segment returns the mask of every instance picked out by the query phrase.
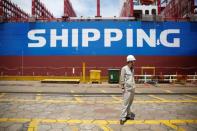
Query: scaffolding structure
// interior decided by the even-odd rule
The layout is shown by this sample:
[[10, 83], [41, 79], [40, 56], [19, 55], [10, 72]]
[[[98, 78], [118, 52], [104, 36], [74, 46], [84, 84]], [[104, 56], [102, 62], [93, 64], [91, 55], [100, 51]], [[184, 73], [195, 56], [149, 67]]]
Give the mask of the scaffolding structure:
[[97, 13], [96, 17], [101, 17], [100, 12], [100, 0], [97, 0]]
[[120, 16], [123, 17], [132, 17], [133, 15], [133, 0], [127, 0], [127, 1], [123, 3], [123, 6], [121, 10]]
[[[32, 14], [30, 15], [21, 9], [15, 4], [9, 0], [0, 0], [0, 22], [4, 21], [13, 22], [25, 21], [30, 22], [38, 20], [51, 21], [51, 20], [56, 21], [72, 20], [76, 18], [76, 14], [74, 10], [70, 1], [71, 0], [64, 0], [64, 15], [60, 18], [55, 18], [52, 13], [48, 10], [44, 4], [39, 1], [41, 0], [32, 0]], [[183, 19], [190, 20], [190, 18], [194, 13], [195, 6], [194, 5], [194, 0], [172, 0], [168, 3], [167, 3], [166, 7], [160, 7], [163, 2], [163, 1], [159, 0], [138, 0], [141, 4], [144, 2], [156, 6], [158, 10], [156, 14], [156, 9], [151, 9], [153, 13], [152, 14], [153, 16], [157, 16], [157, 13], [159, 16], [158, 18], [161, 18], [161, 20], [172, 20]], [[125, 1], [121, 10], [120, 17], [117, 17], [117, 19], [121, 20], [121, 18], [129, 18], [135, 17], [135, 21], [137, 18], [135, 15], [134, 11], [134, 1], [132, 0], [125, 0]], [[97, 11], [96, 15], [95, 20], [100, 19], [105, 20], [105, 18], [101, 18], [100, 9], [100, 0], [95, 0], [96, 3], [97, 1]], [[144, 18], [151, 14], [151, 13], [146, 13], [146, 10], [144, 14], [143, 12], [143, 16], [145, 14]], [[140, 15], [139, 17], [142, 21], [143, 20]], [[164, 0], [165, 3], [168, 0]], [[137, 15], [139, 15], [139, 12], [137, 12]], [[113, 17], [109, 18], [113, 20]], [[154, 20], [156, 19], [152, 19], [150, 20]]]
[[64, 16], [61, 18], [55, 18], [53, 15], [40, 0], [32, 0], [32, 10], [31, 8], [32, 13], [31, 15], [27, 13], [21, 9], [15, 4], [10, 0], [0, 0], [0, 22], [30, 22], [38, 20], [46, 20], [44, 21], [58, 20], [62, 21], [65, 20], [65, 16], [67, 18], [72, 17], [76, 17], [76, 14], [69, 0], [64, 0]]
[[64, 16], [62, 17], [76, 17], [76, 14], [72, 6], [72, 5], [69, 0], [64, 0]]
[[1, 21], [17, 21], [15, 22], [20, 21], [27, 21], [29, 17], [29, 14], [26, 13], [15, 4], [13, 3], [9, 0], [0, 0], [0, 15]]
[[171, 0], [164, 9], [163, 9], [161, 13], [163, 17], [167, 18], [165, 19], [170, 19], [175, 20], [173, 19], [187, 18], [191, 16], [193, 13], [194, 15], [194, 0]]
[[32, 17], [33, 17], [37, 19], [53, 19], [54, 17], [52, 13], [50, 13], [43, 3], [40, 2], [40, 0], [32, 0]]
[[[170, 0], [168, 3], [167, 0], [163, 0], [162, 3], [161, 0], [140, 0], [139, 2], [141, 6], [148, 5], [146, 6], [152, 5], [156, 5], [157, 7], [158, 12], [157, 14], [161, 16], [164, 21], [168, 20], [172, 21], [181, 20], [189, 20], [189, 18], [193, 16], [195, 7], [194, 2], [194, 0]], [[125, 0], [124, 4], [123, 5], [121, 10], [120, 17], [127, 17], [132, 16], [136, 17], [133, 10], [134, 7], [133, 0]], [[165, 7], [161, 7], [161, 3], [162, 5], [164, 3], [166, 3], [166, 5]], [[146, 4], [149, 3], [151, 4]], [[146, 12], [145, 14], [147, 15]], [[141, 16], [143, 15], [142, 13]], [[148, 15], [150, 15], [149, 13]]]

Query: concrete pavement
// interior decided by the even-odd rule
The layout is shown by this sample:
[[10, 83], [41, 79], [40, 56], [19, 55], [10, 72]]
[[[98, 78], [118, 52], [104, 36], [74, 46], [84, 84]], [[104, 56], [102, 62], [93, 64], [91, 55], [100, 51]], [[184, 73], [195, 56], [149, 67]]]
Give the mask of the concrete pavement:
[[[121, 94], [121, 89], [120, 89], [118, 84], [106, 84], [108, 83], [100, 84], [56, 84], [52, 83], [48, 84], [46, 83], [42, 83], [39, 81], [0, 81], [0, 92], [12, 92], [31, 93], [37, 92], [44, 93], [68, 93], [72, 93], [73, 90], [75, 92], [73, 93], [98, 94], [113, 93], [119, 95]], [[136, 87], [136, 94], [143, 94], [150, 93], [155, 94], [159, 93], [163, 94], [178, 93], [189, 93], [187, 94], [193, 93], [197, 93], [197, 85], [191, 84], [184, 85], [176, 84], [159, 84], [155, 85], [145, 84], [137, 84]], [[104, 90], [105, 92], [102, 91]]]
[[[66, 84], [43, 84], [38, 81], [0, 81], [0, 131], [147, 131], [171, 131], [175, 130], [186, 131], [197, 131], [197, 99], [196, 88], [194, 85], [190, 86], [176, 85], [159, 85], [155, 86], [151, 85], [137, 85], [136, 93], [131, 111], [136, 115], [134, 120], [129, 120], [123, 125], [118, 124], [122, 101], [121, 91], [117, 84], [110, 85], [108, 84]], [[93, 94], [95, 93], [100, 93], [99, 95]], [[185, 93], [191, 93], [189, 94], [183, 94]]]

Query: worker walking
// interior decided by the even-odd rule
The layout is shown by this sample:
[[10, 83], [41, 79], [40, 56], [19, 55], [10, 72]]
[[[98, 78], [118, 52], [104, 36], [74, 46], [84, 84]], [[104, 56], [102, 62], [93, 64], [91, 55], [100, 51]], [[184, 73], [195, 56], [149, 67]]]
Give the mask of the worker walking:
[[120, 123], [122, 126], [127, 119], [131, 119], [135, 117], [135, 114], [130, 111], [131, 106], [133, 102], [135, 92], [135, 88], [134, 71], [134, 61], [136, 60], [134, 56], [132, 55], [128, 55], [127, 58], [127, 66], [126, 64], [123, 68], [122, 66], [120, 78], [120, 85], [122, 89], [123, 95], [123, 99], [122, 112], [120, 116]]

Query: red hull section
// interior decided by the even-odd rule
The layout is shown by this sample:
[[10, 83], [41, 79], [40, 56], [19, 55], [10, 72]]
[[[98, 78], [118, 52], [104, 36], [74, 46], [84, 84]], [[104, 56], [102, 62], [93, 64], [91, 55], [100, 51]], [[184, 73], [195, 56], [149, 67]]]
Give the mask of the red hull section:
[[[86, 66], [86, 75], [89, 75], [89, 70], [94, 69], [98, 69], [102, 71], [102, 76], [106, 76], [108, 68], [120, 68], [126, 64], [126, 56], [27, 56], [23, 57], [19, 56], [0, 56], [0, 71], [1, 75], [16, 75], [33, 76], [31, 75], [40, 76], [52, 75], [59, 76], [78, 76], [82, 75], [82, 63], [85, 62]], [[163, 74], [183, 74], [181, 75], [195, 74], [197, 71], [197, 56], [187, 56], [189, 57], [183, 56], [174, 57], [160, 56], [137, 56], [136, 58], [137, 60], [135, 64], [136, 66], [136, 74], [141, 74], [142, 68], [140, 67], [156, 67], [155, 71], [156, 75]], [[153, 74], [153, 69], [147, 69], [143, 71], [147, 74]], [[74, 67], [74, 72], [72, 71]]]

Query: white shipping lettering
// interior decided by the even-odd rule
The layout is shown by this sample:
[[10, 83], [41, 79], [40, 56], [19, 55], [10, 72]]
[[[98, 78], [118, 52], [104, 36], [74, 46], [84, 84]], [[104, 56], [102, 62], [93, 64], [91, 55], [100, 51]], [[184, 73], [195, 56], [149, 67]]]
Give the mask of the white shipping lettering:
[[56, 47], [57, 45], [57, 40], [63, 41], [62, 42], [62, 47], [68, 47], [68, 30], [66, 29], [62, 29], [62, 35], [57, 36], [59, 35], [57, 35], [57, 30], [55, 29], [51, 29], [51, 34], [50, 32], [51, 36], [51, 40], [50, 44], [51, 42], [50, 46], [52, 47]]
[[160, 40], [162, 44], [163, 45], [167, 47], [180, 47], [180, 38], [175, 38], [174, 37], [173, 42], [171, 42], [171, 43], [167, 41], [167, 39], [168, 35], [173, 34], [180, 34], [180, 30], [174, 29], [170, 29], [162, 31], [160, 36]]
[[[105, 29], [104, 33], [105, 37], [105, 39], [104, 46], [107, 47], [111, 47], [112, 40], [113, 41], [118, 41], [122, 39], [122, 31], [119, 29]], [[111, 34], [114, 33], [116, 34], [113, 38]]]
[[[82, 35], [83, 33], [82, 38], [82, 46], [84, 47], [88, 47], [89, 46], [89, 42], [92, 41], [96, 41], [100, 38], [100, 34], [99, 30], [95, 29], [86, 29], [82, 30]], [[93, 35], [91, 38], [89, 35], [91, 32]]]
[[133, 30], [131, 29], [127, 29], [127, 47], [133, 47]]
[[73, 29], [72, 32], [72, 47], [78, 47], [78, 29]]
[[[71, 47], [77, 47], [81, 45], [83, 47], [89, 47], [91, 42], [91, 44], [93, 44], [98, 43], [103, 45], [103, 47], [108, 47], [106, 48], [112, 47], [116, 44], [121, 44], [121, 46], [125, 46], [129, 48], [136, 47], [144, 47], [145, 45], [151, 47], [149, 48], [154, 48], [157, 46], [162, 46], [170, 48], [173, 48], [180, 47], [180, 38], [178, 37], [180, 33], [180, 29], [168, 29], [164, 30], [159, 33], [156, 29], [150, 29], [147, 31], [142, 30], [144, 29], [135, 29], [137, 30], [130, 29], [126, 29], [124, 34], [121, 29], [105, 29], [101, 32], [100, 30], [92, 28], [92, 29], [73, 29], [69, 30], [67, 29], [61, 29], [61, 34], [57, 34], [57, 30], [55, 29], [51, 29], [49, 30], [50, 36], [50, 40], [46, 39], [46, 30], [44, 29], [40, 29], [30, 30], [27, 35], [29, 40], [32, 40], [28, 44], [29, 49], [30, 48], [40, 48], [46, 46], [46, 43], [50, 43], [50, 47], [57, 47], [57, 41], [61, 41], [61, 47], [66, 48], [70, 46]], [[175, 37], [171, 37], [175, 35], [177, 36]], [[170, 42], [168, 39], [170, 36]], [[123, 40], [126, 43], [122, 43]], [[69, 32], [71, 36], [72, 35], [70, 38], [69, 34]], [[71, 38], [71, 40], [68, 39]], [[81, 43], [78, 42], [81, 41]]]
[[138, 35], [137, 40], [137, 47], [143, 47], [143, 41], [145, 40], [147, 44], [151, 47], [156, 47], [156, 33], [155, 29], [150, 29], [150, 36], [149, 36], [144, 32], [145, 31], [141, 29], [137, 29], [137, 37]]
[[44, 37], [40, 36], [36, 36], [36, 34], [44, 34], [46, 32], [43, 28], [43, 30], [32, 30], [28, 32], [28, 38], [35, 41], [39, 41], [38, 42], [30, 43], [28, 43], [28, 47], [41, 47], [45, 46], [46, 42], [46, 39]]

